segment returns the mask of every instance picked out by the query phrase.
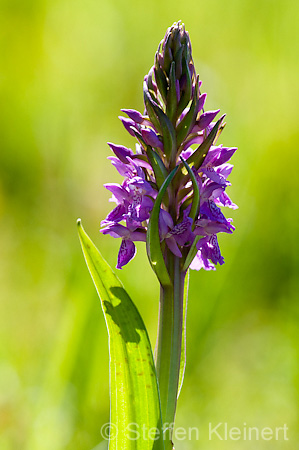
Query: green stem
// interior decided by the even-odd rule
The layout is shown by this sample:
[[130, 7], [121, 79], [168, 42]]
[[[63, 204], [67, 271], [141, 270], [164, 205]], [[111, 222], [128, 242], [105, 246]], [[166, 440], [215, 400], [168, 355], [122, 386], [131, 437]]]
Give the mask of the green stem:
[[[172, 283], [171, 286], [161, 287], [157, 349], [156, 360], [157, 372], [159, 384], [162, 414], [163, 424], [164, 428], [168, 427], [172, 428], [174, 423], [177, 400], [179, 381], [182, 339], [184, 283], [185, 273], [181, 270], [179, 258], [168, 252], [167, 259], [167, 265]], [[168, 435], [171, 441], [171, 428]]]

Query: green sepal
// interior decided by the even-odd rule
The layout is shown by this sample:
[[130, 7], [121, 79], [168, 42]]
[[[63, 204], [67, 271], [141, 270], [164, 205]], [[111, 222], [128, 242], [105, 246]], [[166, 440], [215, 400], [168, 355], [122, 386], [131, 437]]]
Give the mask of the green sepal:
[[143, 90], [144, 96], [144, 101], [146, 108], [146, 110], [151, 122], [152, 122], [154, 126], [159, 133], [162, 133], [161, 127], [158, 119], [152, 106], [153, 101], [149, 92], [146, 82], [144, 82], [144, 86]]
[[[164, 47], [163, 56], [164, 57], [163, 64], [163, 68], [166, 74], [168, 75], [171, 62], [172, 61], [170, 55], [171, 55], [171, 51], [170, 46], [171, 48], [171, 37], [172, 37], [171, 33], [167, 33], [169, 34], [167, 35]], [[170, 52], [168, 51], [170, 50]]]
[[180, 79], [182, 75], [182, 56], [184, 48], [182, 45], [177, 51], [175, 54], [174, 58], [176, 67], [176, 74], [175, 72], [176, 79], [180, 80]]
[[177, 27], [172, 31], [171, 35], [172, 39], [172, 50], [174, 55], [178, 50], [181, 45], [181, 40], [179, 35], [180, 33], [180, 31], [178, 27]]
[[[155, 115], [155, 121], [159, 120], [158, 121], [159, 125], [158, 129], [162, 131], [161, 132], [163, 139], [164, 152], [167, 157], [169, 157], [176, 154], [176, 136], [174, 128], [170, 120], [156, 102], [155, 103], [149, 94], [145, 83], [144, 95], [146, 107], [149, 113]], [[151, 114], [150, 116], [151, 120], [152, 120]], [[153, 122], [154, 126], [156, 124]]]
[[177, 142], [178, 148], [180, 145], [184, 140], [187, 136], [190, 130], [193, 126], [195, 124], [196, 118], [198, 111], [198, 79], [196, 82], [195, 89], [192, 101], [188, 112], [178, 125], [177, 128]]
[[155, 67], [154, 69], [155, 77], [158, 88], [165, 103], [166, 105], [167, 99], [167, 90], [168, 86], [166, 77], [158, 62], [158, 53], [156, 53], [155, 62]]
[[193, 221], [192, 229], [194, 230], [195, 222], [198, 216], [200, 205], [200, 193], [198, 184], [194, 173], [185, 160], [181, 157], [180, 158], [181, 160], [188, 172], [192, 182], [193, 188], [193, 197], [192, 204], [189, 216]]
[[[165, 448], [163, 436], [159, 390], [151, 346], [145, 325], [135, 305], [125, 290], [122, 284], [83, 229], [78, 219], [78, 232], [85, 260], [99, 296], [107, 327], [109, 338], [110, 370], [110, 429], [109, 450], [164, 450]], [[147, 431], [153, 429], [156, 433], [147, 436], [146, 441], [141, 433], [139, 437], [129, 431], [133, 423], [140, 431], [144, 426]]]
[[157, 152], [151, 147], [150, 146], [146, 146], [146, 152], [149, 160], [154, 172], [155, 176], [156, 183], [159, 189], [160, 189], [168, 174], [167, 170], [161, 158]]
[[162, 286], [171, 286], [171, 282], [167, 268], [165, 264], [161, 247], [159, 231], [159, 221], [160, 209], [163, 198], [165, 194], [166, 190], [177, 172], [178, 166], [176, 166], [168, 176], [165, 180], [160, 189], [154, 204], [149, 221], [148, 225], [146, 241], [147, 251], [148, 257], [152, 268], [156, 274]]
[[188, 65], [186, 59], [186, 58], [183, 54], [182, 61], [182, 72], [186, 77], [186, 85], [184, 90], [182, 94], [178, 105], [177, 112], [178, 118], [180, 115], [187, 106], [191, 98], [192, 88], [192, 81]]
[[174, 61], [171, 64], [169, 76], [169, 89], [167, 93], [167, 97], [166, 112], [167, 115], [171, 121], [171, 122], [175, 124], [176, 120], [177, 101], [176, 84], [176, 65]]

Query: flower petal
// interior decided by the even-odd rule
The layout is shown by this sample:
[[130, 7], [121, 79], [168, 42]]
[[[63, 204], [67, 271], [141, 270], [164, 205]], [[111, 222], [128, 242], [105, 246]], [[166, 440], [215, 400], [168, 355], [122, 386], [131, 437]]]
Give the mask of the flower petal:
[[133, 109], [121, 109], [121, 111], [128, 115], [129, 118], [135, 122], [139, 124], [140, 124], [143, 122], [143, 118], [142, 114], [138, 111]]
[[136, 253], [136, 248], [134, 244], [131, 240], [125, 239], [123, 239], [119, 250], [118, 257], [118, 262], [116, 268], [120, 269], [125, 265], [132, 259], [133, 259]]
[[148, 128], [145, 128], [141, 130], [141, 132], [142, 136], [146, 144], [152, 147], [157, 147], [162, 149], [163, 148], [163, 144], [162, 143], [159, 139], [157, 135], [152, 129]]
[[121, 204], [124, 200], [124, 199], [129, 200], [129, 194], [123, 187], [118, 184], [114, 183], [106, 183], [108, 184], [104, 184], [104, 187], [112, 193]]
[[127, 156], [131, 156], [134, 154], [132, 150], [124, 146], [111, 143], [108, 142], [108, 144], [110, 148], [120, 160], [122, 162], [125, 164], [128, 164]]
[[220, 111], [220, 109], [213, 111], [209, 111], [202, 113], [197, 123], [198, 129], [201, 130], [202, 130], [209, 126], [210, 124], [216, 116]]
[[122, 123], [125, 128], [129, 133], [131, 135], [134, 137], [135, 137], [135, 135], [134, 128], [136, 127], [135, 122], [130, 119], [120, 116], [119, 115], [119, 119], [120, 119]]
[[179, 257], [180, 259], [182, 256], [182, 254], [178, 247], [178, 246], [174, 237], [171, 236], [171, 237], [165, 239], [165, 241], [168, 247], [174, 255]]
[[215, 197], [215, 203], [220, 206], [226, 206], [232, 209], [238, 209], [238, 206], [232, 202], [232, 201], [226, 192], [222, 192], [216, 199]]
[[221, 165], [227, 162], [233, 155], [237, 149], [238, 148], [235, 148], [221, 147], [217, 159], [217, 166]]
[[106, 219], [101, 222], [102, 227], [103, 226], [110, 222], [116, 223], [114, 222], [119, 222], [124, 219], [124, 214], [126, 213], [126, 209], [124, 204], [123, 203], [119, 203], [107, 216]]
[[216, 270], [215, 266], [206, 258], [204, 257], [203, 256], [201, 251], [198, 251], [195, 257], [190, 265], [190, 269], [194, 270], [198, 270], [197, 271], [203, 268], [204, 269], [208, 271], [211, 270]]

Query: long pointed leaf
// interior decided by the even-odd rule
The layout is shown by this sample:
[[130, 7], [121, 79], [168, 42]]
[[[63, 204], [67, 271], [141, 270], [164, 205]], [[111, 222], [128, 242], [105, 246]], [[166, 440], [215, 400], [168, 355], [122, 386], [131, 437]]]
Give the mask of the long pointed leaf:
[[[81, 244], [87, 265], [100, 298], [109, 336], [110, 368], [111, 427], [110, 432], [109, 450], [164, 450], [164, 445], [162, 434], [161, 412], [156, 374], [150, 343], [146, 329], [136, 307], [120, 282], [108, 264], [103, 258], [82, 227], [78, 219], [78, 230]], [[145, 430], [156, 429], [156, 436], [149, 435], [144, 438], [141, 432], [143, 426]], [[139, 432], [139, 436], [137, 440], [137, 432]]]

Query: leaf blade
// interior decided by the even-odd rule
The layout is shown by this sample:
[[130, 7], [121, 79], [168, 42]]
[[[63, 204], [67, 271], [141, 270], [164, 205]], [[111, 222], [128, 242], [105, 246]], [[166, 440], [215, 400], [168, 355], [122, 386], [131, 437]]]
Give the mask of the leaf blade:
[[[110, 433], [109, 450], [163, 450], [164, 446], [162, 433], [162, 424], [158, 385], [152, 352], [146, 328], [138, 311], [119, 280], [85, 232], [79, 220], [78, 223], [78, 232], [85, 260], [100, 298], [109, 336], [110, 370], [110, 397], [111, 401], [110, 414], [111, 429]], [[140, 427], [144, 426], [149, 430], [153, 428], [157, 429], [155, 437], [162, 436], [155, 440], [148, 437], [145, 441], [141, 433], [138, 439], [130, 439], [130, 432], [135, 436], [133, 430], [129, 428], [133, 423]]]

